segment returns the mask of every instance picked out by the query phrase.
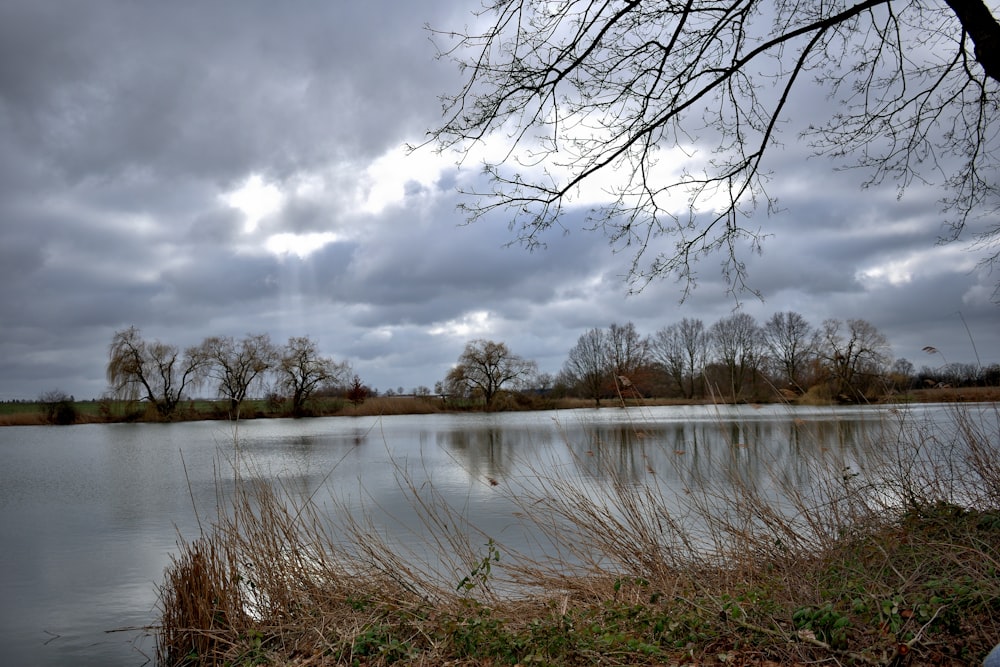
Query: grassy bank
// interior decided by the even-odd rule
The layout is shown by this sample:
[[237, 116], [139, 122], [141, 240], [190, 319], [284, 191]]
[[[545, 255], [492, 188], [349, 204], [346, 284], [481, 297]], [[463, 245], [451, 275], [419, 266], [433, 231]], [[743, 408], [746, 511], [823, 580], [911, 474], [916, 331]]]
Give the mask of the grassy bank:
[[1000, 441], [994, 408], [956, 408], [954, 433], [913, 426], [899, 441], [875, 443], [875, 455], [857, 470], [833, 452], [808, 460], [808, 487], [788, 481], [775, 466], [770, 483], [751, 487], [735, 478], [682, 489], [662, 487], [655, 474], [639, 485], [604, 471], [605, 483], [595, 487], [541, 468], [514, 487], [501, 480], [495, 489], [518, 507], [517, 517], [548, 542], [549, 559], [531, 558], [466, 524], [460, 509], [449, 507], [430, 489], [401, 478], [423, 520], [412, 535], [441, 556], [429, 563], [412, 550], [387, 543], [383, 533], [356, 513], [332, 511], [236, 471], [237, 492], [211, 528], [181, 546], [161, 588], [162, 623], [157, 634], [161, 664], [250, 665], [574, 665], [977, 664], [1000, 636]]

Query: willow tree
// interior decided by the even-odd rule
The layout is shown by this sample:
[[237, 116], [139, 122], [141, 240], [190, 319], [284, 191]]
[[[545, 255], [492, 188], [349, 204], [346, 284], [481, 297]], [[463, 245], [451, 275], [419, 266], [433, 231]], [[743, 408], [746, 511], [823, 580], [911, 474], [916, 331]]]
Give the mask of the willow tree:
[[568, 223], [564, 214], [584, 194], [605, 193], [601, 202], [584, 201], [592, 210], [588, 227], [606, 232], [614, 249], [632, 251], [631, 280], [640, 286], [654, 277], [672, 275], [691, 289], [696, 261], [719, 252], [724, 273], [734, 289], [746, 288], [744, 254], [759, 250], [765, 231], [748, 217], [763, 204], [770, 213], [775, 202], [767, 188], [770, 156], [796, 95], [829, 96], [828, 114], [805, 129], [805, 140], [817, 152], [866, 169], [866, 186], [894, 179], [902, 192], [913, 182], [933, 182], [945, 192], [950, 238], [958, 238], [972, 218], [984, 213], [986, 223], [972, 231], [974, 241], [996, 250], [1000, 232], [996, 217], [998, 182], [995, 159], [1000, 143], [997, 127], [1000, 73], [1000, 24], [983, 0], [837, 0], [810, 3], [797, 0], [487, 0], [471, 31], [433, 31], [442, 55], [457, 60], [466, 75], [462, 88], [445, 98], [445, 119], [430, 134], [430, 143], [468, 155], [476, 146], [498, 138], [505, 145], [498, 158], [486, 156], [487, 187], [467, 189], [464, 207], [472, 220], [498, 210], [509, 223], [516, 239], [531, 248], [542, 243], [545, 230]]
[[106, 376], [113, 392], [117, 397], [127, 400], [144, 400], [154, 407], [161, 418], [170, 418], [187, 390], [201, 382], [209, 360], [200, 348], [193, 347], [181, 352], [176, 346], [156, 341], [146, 341], [137, 327], [133, 327], [115, 332], [110, 348]]

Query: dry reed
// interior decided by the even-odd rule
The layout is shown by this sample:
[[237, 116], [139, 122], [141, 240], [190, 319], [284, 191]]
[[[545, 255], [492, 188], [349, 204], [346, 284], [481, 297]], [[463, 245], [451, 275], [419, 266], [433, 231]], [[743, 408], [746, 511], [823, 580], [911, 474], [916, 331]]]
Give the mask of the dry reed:
[[483, 664], [489, 662], [693, 664], [808, 663], [827, 660], [831, 664], [970, 663], [1000, 636], [1000, 444], [996, 412], [956, 409], [953, 432], [914, 423], [899, 412], [898, 435], [870, 446], [863, 461], [853, 452], [833, 452], [809, 459], [805, 485], [783, 476], [776, 461], [765, 483], [752, 485], [740, 472], [709, 478], [690, 477], [682, 488], [671, 487], [653, 472], [640, 484], [608, 469], [589, 481], [536, 461], [531, 474], [496, 486], [539, 542], [532, 555], [491, 539], [429, 484], [418, 484], [405, 466], [397, 466], [397, 479], [419, 519], [406, 542], [389, 538], [371, 515], [300, 499], [280, 486], [250, 480], [234, 465], [235, 493], [221, 504], [218, 521], [199, 539], [182, 543], [161, 591], [163, 614], [158, 646], [161, 664]]
[[20, 413], [0, 414], [0, 426], [8, 426], [45, 425], [47, 422], [44, 415], [39, 412], [37, 413]]

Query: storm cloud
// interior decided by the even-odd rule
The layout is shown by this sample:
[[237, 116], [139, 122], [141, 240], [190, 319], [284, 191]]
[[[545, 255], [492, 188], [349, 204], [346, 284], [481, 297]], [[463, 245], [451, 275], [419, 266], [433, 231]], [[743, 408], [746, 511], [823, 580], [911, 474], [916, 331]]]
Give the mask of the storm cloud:
[[[257, 1], [145, 3], [8, 0], [0, 10], [0, 399], [31, 398], [55, 387], [81, 398], [102, 395], [108, 346], [115, 331], [134, 324], [147, 336], [185, 347], [209, 336], [267, 332], [279, 343], [290, 336], [311, 335], [325, 354], [348, 361], [368, 384], [381, 389], [430, 385], [442, 379], [469, 338], [492, 337], [554, 374], [583, 330], [631, 321], [645, 334], [688, 316], [711, 322], [741, 307], [762, 321], [775, 311], [796, 310], [816, 325], [827, 317], [867, 319], [887, 335], [897, 356], [933, 365], [920, 350], [932, 344], [954, 361], [1000, 361], [1000, 312], [993, 301], [996, 277], [978, 264], [984, 255], [961, 244], [937, 244], [944, 231], [939, 192], [915, 185], [899, 200], [893, 185], [861, 190], [862, 177], [823, 158], [810, 158], [792, 132], [772, 155], [770, 192], [781, 202], [779, 212], [750, 219], [767, 236], [762, 254], [746, 256], [749, 279], [764, 299], [730, 294], [713, 257], [698, 265], [698, 289], [681, 305], [678, 284], [658, 280], [630, 297], [625, 279], [631, 256], [613, 252], [601, 234], [585, 231], [586, 210], [568, 211], [564, 225], [543, 237], [546, 247], [531, 253], [516, 245], [501, 213], [469, 225], [458, 210], [457, 185], [481, 178], [475, 164], [456, 166], [453, 156], [406, 149], [440, 121], [440, 94], [457, 91], [461, 75], [451, 62], [439, 60], [424, 25], [463, 25], [479, 4], [466, 2], [273, 3]], [[790, 114], [803, 119], [823, 112], [823, 99], [803, 96]]]

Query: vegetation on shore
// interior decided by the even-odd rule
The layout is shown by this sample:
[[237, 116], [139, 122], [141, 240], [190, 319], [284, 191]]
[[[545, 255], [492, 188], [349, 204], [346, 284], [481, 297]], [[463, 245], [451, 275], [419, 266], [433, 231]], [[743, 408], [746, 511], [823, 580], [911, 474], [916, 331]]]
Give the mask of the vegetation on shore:
[[[390, 397], [369, 399], [363, 404], [354, 405], [344, 398], [324, 397], [311, 400], [305, 413], [298, 416], [370, 415], [410, 413], [417, 414], [440, 411], [433, 397]], [[245, 401], [238, 412], [231, 411], [229, 400], [183, 400], [168, 421], [187, 421], [274, 418], [294, 417], [289, 407], [283, 403], [262, 399]], [[102, 400], [98, 401], [74, 401], [72, 405], [75, 415], [74, 423], [165, 422], [155, 408], [144, 402]], [[55, 423], [49, 419], [50, 409], [47, 403], [39, 402], [0, 403], [0, 425], [39, 425]]]
[[547, 468], [534, 470], [530, 482], [483, 480], [519, 508], [518, 519], [546, 538], [548, 558], [527, 555], [466, 523], [461, 512], [399, 470], [400, 478], [422, 520], [412, 536], [441, 560], [421, 558], [421, 546], [393, 544], [363, 516], [299, 497], [293, 490], [260, 482], [248, 460], [234, 464], [235, 492], [221, 505], [217, 522], [181, 545], [161, 589], [162, 622], [158, 630], [158, 658], [163, 665], [698, 665], [855, 664], [859, 665], [978, 664], [1000, 635], [1000, 436], [995, 405], [955, 406], [953, 430], [900, 422], [900, 441], [874, 443], [868, 460], [852, 462], [831, 451], [808, 460], [808, 484], [788, 482], [775, 467], [770, 484], [749, 485], [736, 478], [678, 489], [661, 485], [655, 474], [639, 485], [603, 471], [604, 484], [583, 483]]
[[[95, 401], [60, 400], [56, 401], [25, 401], [0, 403], [0, 426], [138, 422], [155, 422], [164, 420], [148, 403], [105, 400]], [[397, 395], [372, 397], [356, 403], [341, 397], [316, 397], [309, 402], [304, 416], [379, 416], [399, 414], [423, 414], [481, 410], [483, 405], [478, 400], [448, 399], [432, 395]], [[232, 413], [228, 400], [198, 400], [182, 401], [170, 421], [228, 420], [235, 417], [241, 419], [286, 418], [295, 416], [284, 402], [261, 399], [244, 401], [238, 413]], [[912, 390], [886, 396], [883, 403], [937, 402], [1000, 402], [1000, 387], [944, 387]], [[583, 398], [542, 396], [508, 393], [502, 395], [493, 408], [504, 411], [593, 408], [593, 402]], [[671, 398], [627, 398], [624, 403], [631, 406], [678, 405], [706, 403], [706, 400]], [[812, 396], [807, 395], [792, 399], [780, 399], [783, 404], [831, 404], [830, 400], [817, 400]], [[613, 403], [605, 402], [606, 406], [622, 405]]]
[[[1000, 365], [949, 363], [917, 370], [907, 359], [892, 359], [887, 338], [865, 319], [827, 319], [816, 329], [796, 312], [774, 313], [763, 326], [747, 313], [737, 313], [706, 326], [701, 320], [686, 318], [643, 337], [632, 323], [590, 329], [578, 339], [557, 376], [538, 372], [537, 363], [512, 352], [505, 343], [482, 339], [472, 340], [433, 391], [427, 386], [381, 392], [366, 385], [349, 363], [321, 355], [319, 344], [309, 337], [292, 337], [282, 346], [274, 345], [266, 333], [250, 334], [241, 339], [213, 336], [182, 351], [175, 345], [145, 338], [135, 326], [114, 333], [106, 372], [110, 390], [98, 401], [79, 403], [58, 389], [44, 393], [37, 403], [0, 403], [0, 425], [132, 421], [164, 421], [435, 412], [480, 409], [495, 411], [576, 407], [585, 399], [594, 405], [704, 403], [795, 403], [802, 404], [871, 403], [917, 400], [995, 400], [1000, 393]], [[944, 355], [931, 345], [922, 351], [944, 361]]]
[[[371, 397], [357, 403], [340, 396], [322, 396], [311, 399], [298, 415], [293, 412], [290, 405], [281, 400], [252, 399], [244, 401], [237, 412], [232, 411], [228, 400], [183, 400], [168, 421], [183, 421], [344, 416], [376, 416], [398, 414], [418, 414], [475, 410], [482, 409], [477, 401], [445, 400], [437, 396], [396, 396]], [[70, 403], [73, 416], [72, 423], [167, 422], [155, 408], [146, 402], [102, 400], [98, 401], [74, 401]], [[43, 401], [25, 402], [0, 403], [0, 425], [37, 425], [54, 424], [52, 405]], [[570, 408], [590, 405], [586, 401], [574, 399], [544, 400], [516, 399], [512, 397], [504, 403], [504, 409], [545, 409]]]

